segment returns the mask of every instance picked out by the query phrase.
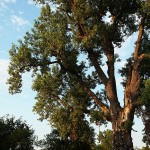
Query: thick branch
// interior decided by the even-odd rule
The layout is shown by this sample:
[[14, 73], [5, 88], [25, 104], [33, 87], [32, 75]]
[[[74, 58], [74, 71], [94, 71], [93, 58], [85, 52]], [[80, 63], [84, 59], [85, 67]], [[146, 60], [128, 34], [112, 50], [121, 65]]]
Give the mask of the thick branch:
[[120, 105], [120, 104], [118, 100], [117, 93], [116, 82], [115, 75], [114, 60], [115, 62], [114, 53], [114, 48], [111, 42], [112, 41], [109, 41], [105, 43], [105, 52], [108, 62], [107, 60], [108, 71], [107, 71], [109, 79], [108, 80], [106, 87], [106, 89], [108, 97], [109, 100], [111, 105], [114, 109], [115, 112], [115, 109], [119, 109], [121, 108]]
[[144, 16], [141, 20], [141, 22], [139, 28], [138, 38], [137, 39], [135, 48], [134, 53], [134, 61], [132, 73], [131, 83], [130, 87], [131, 85], [131, 89], [132, 99], [136, 99], [138, 95], [139, 91], [140, 83], [141, 78], [139, 72], [139, 65], [141, 61], [144, 56], [144, 55], [139, 56], [139, 52], [142, 38], [144, 29], [144, 23], [145, 19]]
[[60, 63], [60, 66], [67, 72], [72, 74], [77, 77], [78, 82], [84, 91], [87, 92], [87, 93], [95, 102], [100, 108], [104, 113], [107, 120], [110, 121], [110, 114], [108, 106], [101, 101], [95, 94], [95, 93], [90, 90], [90, 89], [82, 79], [80, 75], [76, 72], [73, 70], [70, 69], [72, 68], [67, 68]]
[[99, 76], [99, 77], [104, 85], [106, 86], [108, 81], [108, 78], [107, 77], [100, 66], [93, 51], [88, 51], [88, 56], [93, 65], [94, 65], [95, 69], [97, 72]]
[[[116, 83], [114, 75], [114, 51], [112, 56], [112, 54], [110, 54], [113, 46], [110, 40], [106, 39], [108, 40], [105, 45], [107, 48], [104, 50], [106, 50], [106, 54], [108, 58], [109, 66], [108, 71], [110, 72], [109, 77], [109, 81], [108, 79], [104, 73], [102, 69], [96, 59], [96, 58], [93, 53], [88, 52], [89, 56], [89, 57], [95, 68], [98, 74], [106, 88], [107, 94], [110, 101], [113, 101], [112, 106], [115, 102], [114, 110], [115, 110], [115, 106], [120, 109], [120, 105], [117, 96]], [[104, 107], [102, 106], [104, 105], [99, 103], [100, 100], [96, 98], [97, 96], [89, 89], [88, 88], [84, 83], [81, 83], [84, 81], [80, 81], [81, 86], [85, 86], [83, 87], [86, 92], [88, 92], [88, 93], [103, 110]], [[85, 37], [86, 35], [86, 31], [85, 33], [83, 25], [79, 22], [79, 21], [75, 19], [75, 26], [77, 27], [79, 34], [81, 37]], [[73, 2], [72, 5], [72, 11], [75, 12], [75, 6]], [[106, 112], [108, 113], [105, 109], [104, 112]], [[107, 46], [107, 44], [109, 44], [108, 48]]]
[[130, 59], [128, 63], [126, 66], [126, 83], [124, 97], [124, 107], [129, 107], [127, 106], [130, 101], [129, 98], [130, 100], [130, 86], [132, 74], [132, 70], [133, 66], [132, 67], [132, 62]]
[[145, 19], [144, 16], [141, 20], [141, 22], [139, 27], [139, 31], [138, 38], [137, 39], [135, 48], [134, 53], [134, 60], [137, 60], [138, 58], [139, 52], [141, 41], [143, 35], [144, 27], [144, 23]]
[[102, 102], [95, 94], [95, 93], [92, 92], [85, 83], [82, 79], [79, 78], [81, 77], [77, 77], [81, 86], [84, 90], [84, 91], [88, 93], [88, 94], [95, 102], [100, 108], [104, 113], [107, 120], [110, 121], [111, 117], [110, 119], [110, 112], [107, 105]]
[[[88, 51], [88, 54], [89, 58], [94, 66], [99, 76], [102, 81], [102, 83], [106, 86], [108, 80], [106, 76], [101, 67], [100, 67], [98, 62], [97, 61], [96, 56], [95, 56], [93, 51]], [[80, 35], [75, 34], [81, 39], [86, 36], [86, 32], [84, 30], [84, 26], [78, 21], [74, 19], [75, 23], [76, 28], [77, 27], [79, 34]], [[72, 11], [75, 11], [75, 5], [72, 1]]]
[[125, 107], [133, 107], [133, 104], [135, 107], [134, 103], [135, 105], [135, 99], [136, 101], [139, 93], [139, 91], [141, 78], [139, 72], [139, 65], [144, 56], [145, 55], [140, 55], [139, 57], [139, 52], [142, 38], [144, 29], [144, 22], [145, 18], [143, 17], [141, 20], [139, 27], [139, 31], [137, 41], [136, 40], [136, 45], [134, 51], [134, 58], [133, 69], [132, 69], [130, 82], [126, 84], [125, 95], [125, 99], [124, 97], [125, 103]]

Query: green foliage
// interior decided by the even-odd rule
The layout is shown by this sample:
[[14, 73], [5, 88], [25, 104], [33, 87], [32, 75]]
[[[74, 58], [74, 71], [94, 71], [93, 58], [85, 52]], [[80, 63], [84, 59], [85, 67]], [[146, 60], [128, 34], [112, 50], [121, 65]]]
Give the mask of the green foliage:
[[148, 147], [142, 147], [142, 149], [140, 150], [150, 150], [150, 148]]
[[145, 56], [141, 63], [140, 71], [142, 79], [143, 85], [142, 83], [142, 87], [144, 85], [144, 81], [148, 79], [150, 76], [150, 66], [148, 65], [150, 62], [150, 39], [149, 35], [150, 31], [149, 32], [145, 32], [142, 39], [141, 47], [139, 52], [140, 56], [142, 54], [146, 55]]
[[53, 129], [51, 133], [46, 135], [45, 138], [46, 139], [41, 140], [38, 142], [38, 146], [42, 148], [42, 150], [59, 150], [57, 149], [62, 150], [77, 150], [77, 149], [81, 150], [85, 149], [87, 150], [91, 150], [91, 145], [88, 143], [80, 141], [76, 140], [78, 141], [72, 141], [68, 139], [62, 139], [59, 135], [59, 134], [58, 130]]
[[149, 105], [150, 107], [150, 79], [146, 80], [144, 83], [145, 87], [142, 89], [141, 94], [141, 98], [143, 102], [146, 106]]
[[[46, 119], [50, 122], [53, 127], [57, 129], [61, 138], [69, 138], [74, 141], [78, 141], [92, 143], [93, 136], [93, 132], [86, 120], [86, 115], [89, 115], [91, 121], [99, 121], [103, 123], [107, 121], [113, 122], [118, 121], [118, 117], [114, 120], [116, 113], [119, 115], [122, 114], [122, 108], [117, 96], [115, 76], [115, 61], [119, 60], [118, 55], [114, 52], [116, 48], [120, 48], [125, 39], [139, 30], [139, 22], [143, 16], [145, 20], [144, 25], [144, 32], [141, 41], [139, 54], [145, 54], [145, 58], [141, 61], [143, 67], [138, 66], [136, 71], [140, 71], [142, 79], [142, 84], [145, 79], [149, 78], [149, 69], [148, 65], [145, 65], [147, 60], [149, 60], [149, 22], [150, 17], [149, 12], [149, 0], [145, 1], [135, 0], [115, 0], [65, 0], [34, 0], [37, 2], [47, 3], [42, 8], [40, 17], [36, 20], [31, 32], [27, 32], [22, 42], [20, 39], [18, 46], [12, 45], [10, 52], [10, 62], [9, 71], [10, 77], [8, 80], [9, 88], [9, 92], [13, 94], [16, 93], [21, 92], [22, 80], [22, 74], [28, 71], [32, 71], [33, 83], [32, 87], [37, 93], [36, 99], [37, 101], [33, 111], [39, 114], [41, 120]], [[55, 11], [51, 11], [50, 2], [54, 3], [57, 6]], [[127, 77], [127, 65], [120, 75]], [[134, 97], [134, 103], [136, 100], [139, 87], [137, 87], [136, 92], [130, 97]], [[107, 74], [103, 71], [102, 66], [106, 64], [107, 66]], [[129, 59], [131, 62], [131, 70], [133, 63], [133, 59]], [[105, 89], [101, 91], [101, 85], [103, 84]], [[106, 56], [107, 62], [105, 62], [104, 55]], [[106, 20], [112, 20], [109, 22]], [[132, 125], [130, 124], [130, 130]]]
[[[38, 100], [34, 108], [34, 112], [35, 111], [40, 115], [41, 119], [41, 120], [46, 119], [50, 120], [51, 125], [59, 131], [61, 137], [64, 138], [69, 137], [72, 139], [74, 135], [78, 140], [82, 141], [86, 141], [88, 143], [92, 143], [93, 141], [93, 129], [89, 127], [89, 123], [85, 120], [85, 114], [83, 114], [87, 111], [88, 112], [87, 108], [88, 104], [90, 106], [89, 98], [85, 94], [81, 88], [80, 90], [80, 88], [74, 79], [75, 78], [70, 78], [67, 75], [63, 76], [60, 72], [58, 66], [54, 66], [52, 69], [52, 73], [46, 73], [42, 75], [37, 75], [37, 77], [33, 85], [33, 89], [39, 92], [36, 98]], [[66, 78], [68, 77], [68, 82], [62, 83], [62, 78]], [[73, 85], [69, 85], [73, 88], [67, 88], [68, 83], [69, 84], [73, 84], [73, 81], [76, 86]]]
[[135, 150], [150, 150], [150, 149], [147, 145], [146, 147], [138, 148], [136, 146]]
[[107, 131], [99, 132], [98, 139], [98, 140], [100, 144], [96, 146], [96, 150], [112, 150], [112, 146], [113, 132], [110, 130], [105, 130]]
[[143, 143], [144, 141], [148, 147], [150, 144], [150, 79], [147, 79], [144, 83], [145, 87], [143, 88], [141, 92], [141, 96], [140, 98], [143, 104], [143, 107], [141, 109], [143, 121], [145, 126], [143, 131], [144, 131], [143, 139]]
[[[138, 7], [138, 3], [134, 0], [131, 4], [130, 1], [126, 1], [126, 5], [129, 8], [125, 10], [124, 1], [120, 1], [118, 8], [118, 3], [116, 3], [105, 1], [92, 1], [75, 1], [76, 11], [71, 14], [67, 7], [71, 7], [68, 3], [61, 1], [52, 1], [59, 5], [58, 9], [53, 13], [48, 5], [42, 8], [41, 15], [35, 22], [34, 27], [31, 34], [27, 32], [23, 42], [19, 40], [19, 46], [15, 46], [13, 45], [10, 51], [11, 61], [9, 72], [11, 76], [8, 82], [11, 85], [9, 90], [12, 93], [20, 92], [21, 84], [21, 74], [25, 71], [31, 70], [45, 72], [50, 70], [50, 64], [56, 60], [61, 66], [65, 66], [65, 68], [73, 68], [74, 72], [84, 75], [84, 71], [82, 67], [84, 67], [85, 60], [79, 63], [77, 58], [79, 53], [83, 52], [87, 53], [88, 49], [92, 49], [96, 50], [97, 60], [101, 61], [104, 45], [105, 47], [106, 40], [109, 35], [113, 35], [110, 40], [116, 45], [120, 46], [123, 41], [124, 36], [130, 35], [134, 30], [134, 18], [128, 15], [134, 13]], [[120, 28], [113, 34], [115, 28], [113, 25], [105, 23], [102, 18], [106, 16], [107, 10], [114, 14], [118, 14], [117, 22], [121, 24]], [[75, 22], [79, 22], [84, 25], [85, 30], [88, 34], [83, 38], [80, 32], [80, 28], [75, 26]], [[68, 16], [65, 15], [67, 12]], [[127, 33], [123, 33], [122, 30], [125, 32]], [[125, 22], [122, 21], [125, 20]]]
[[130, 121], [126, 121], [123, 126], [124, 130], [125, 129], [131, 130], [133, 125], [134, 125], [134, 122]]
[[60, 149], [59, 148], [61, 143], [61, 139], [59, 137], [58, 131], [56, 130], [51, 130], [53, 131], [49, 134], [45, 135], [45, 139], [41, 140], [37, 142], [38, 147], [41, 147], [42, 150], [51, 150], [49, 149], [54, 150]]
[[12, 117], [5, 116], [0, 118], [0, 149], [3, 150], [34, 150], [34, 143], [36, 138], [34, 134], [34, 130], [30, 128], [30, 126], [20, 119], [16, 120], [14, 119], [16, 118]]

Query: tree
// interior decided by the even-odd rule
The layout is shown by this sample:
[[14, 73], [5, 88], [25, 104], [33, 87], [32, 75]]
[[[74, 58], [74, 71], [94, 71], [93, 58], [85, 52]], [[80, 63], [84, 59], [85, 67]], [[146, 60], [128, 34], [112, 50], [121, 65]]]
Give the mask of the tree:
[[97, 146], [97, 150], [99, 149], [100, 150], [112, 150], [112, 146], [113, 132], [110, 130], [105, 130], [107, 131], [99, 132], [98, 139], [98, 140], [100, 144], [98, 145]]
[[37, 145], [39, 146], [37, 147], [41, 147], [42, 150], [53, 150], [60, 149], [61, 145], [60, 147], [61, 143], [61, 139], [60, 138], [57, 130], [53, 130], [50, 134], [45, 135], [45, 139], [38, 141]]
[[145, 86], [142, 90], [141, 95], [141, 97], [140, 97], [144, 105], [144, 108], [142, 108], [142, 113], [143, 111], [142, 116], [145, 127], [144, 130], [143, 142], [144, 141], [148, 147], [150, 144], [150, 93], [149, 95], [150, 87], [150, 79], [149, 79], [145, 81]]
[[5, 150], [34, 150], [34, 144], [36, 137], [34, 134], [34, 130], [30, 128], [30, 126], [23, 121], [22, 120], [21, 118], [16, 120], [14, 119], [16, 118], [12, 117], [5, 116], [0, 118], [0, 149]]
[[142, 149], [140, 150], [150, 150], [150, 148], [148, 147], [142, 147]]
[[146, 147], [138, 148], [136, 146], [135, 150], [150, 150], [150, 148], [148, 147]]
[[[141, 75], [142, 68], [141, 64], [145, 59], [149, 57], [149, 50], [146, 52], [144, 47], [150, 43], [149, 37], [150, 19], [150, 1], [132, 0], [123, 0], [119, 1], [109, 0], [65, 0], [35, 0], [39, 2], [52, 2], [56, 4], [56, 11], [51, 11], [49, 4], [45, 5], [42, 9], [40, 17], [36, 20], [31, 33], [27, 32], [23, 42], [20, 39], [18, 46], [13, 44], [10, 53], [10, 58], [11, 60], [9, 70], [10, 77], [8, 81], [10, 85], [9, 91], [13, 94], [21, 91], [22, 82], [22, 74], [26, 71], [33, 71], [33, 75], [34, 79], [33, 84], [33, 90], [37, 91], [37, 102], [34, 110], [44, 119], [52, 118], [54, 111], [53, 106], [59, 110], [60, 106], [64, 107], [64, 101], [77, 101], [76, 97], [72, 96], [72, 89], [76, 89], [77, 93], [81, 91], [85, 94], [87, 99], [90, 100], [90, 107], [87, 102], [82, 111], [86, 114], [90, 116], [92, 112], [97, 113], [95, 121], [110, 122], [112, 123], [113, 135], [113, 150], [133, 150], [133, 145], [131, 135], [132, 126], [134, 121], [134, 116], [136, 109], [144, 105], [139, 99], [142, 82], [146, 78]], [[116, 48], [120, 48], [125, 39], [134, 34], [137, 31], [137, 38], [133, 52], [133, 56], [128, 61], [125, 67], [125, 72], [121, 74], [124, 78], [124, 99], [119, 101], [117, 93], [115, 69], [115, 63], [118, 59], [118, 55], [115, 52]], [[102, 65], [107, 65], [107, 72], [103, 71]], [[149, 78], [149, 73], [145, 75]], [[108, 21], [104, 18], [107, 18], [111, 21]], [[85, 98], [80, 97], [82, 101]], [[123, 106], [119, 103], [124, 103]], [[147, 40], [145, 37], [147, 34]]]
[[73, 141], [69, 139], [62, 139], [59, 134], [58, 130], [56, 130], [54, 129], [51, 133], [46, 135], [45, 138], [45, 139], [39, 141], [38, 145], [43, 149], [41, 150], [58, 150], [56, 149], [65, 150], [74, 150], [78, 149], [81, 150], [85, 149], [87, 150], [91, 150], [91, 145], [88, 145], [90, 144], [85, 142], [79, 141]]

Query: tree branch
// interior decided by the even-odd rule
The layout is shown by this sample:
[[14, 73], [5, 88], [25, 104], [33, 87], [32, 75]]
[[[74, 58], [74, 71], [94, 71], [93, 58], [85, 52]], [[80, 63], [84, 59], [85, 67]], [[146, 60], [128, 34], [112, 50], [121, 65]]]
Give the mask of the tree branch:
[[78, 82], [84, 91], [87, 92], [87, 93], [95, 102], [104, 113], [106, 118], [107, 118], [108, 121], [110, 121], [111, 117], [110, 116], [109, 107], [100, 100], [95, 94], [95, 93], [90, 90], [90, 89], [82, 79], [80, 75], [76, 72], [73, 70], [70, 69], [72, 68], [67, 68], [61, 64], [59, 65], [67, 72], [72, 74], [77, 78]]
[[93, 51], [88, 51], [88, 56], [90, 60], [94, 66], [96, 71], [97, 71], [98, 74], [100, 79], [101, 79], [103, 84], [106, 86], [108, 81], [108, 78], [107, 77], [100, 66]]
[[135, 48], [134, 53], [134, 60], [137, 60], [138, 59], [140, 46], [142, 37], [143, 36], [144, 26], [145, 17], [142, 17], [139, 28], [139, 32], [138, 37], [137, 39]]
[[104, 113], [106, 118], [108, 118], [106, 119], [110, 121], [110, 112], [108, 106], [101, 101], [95, 94], [96, 93], [93, 93], [82, 79], [78, 76], [75, 77], [77, 77], [81, 87], [83, 88], [86, 93], [87, 91], [87, 93], [95, 102]]
[[134, 51], [134, 60], [133, 67], [130, 77], [131, 75], [130, 81], [127, 80], [127, 82], [125, 90], [124, 103], [125, 101], [124, 106], [127, 107], [132, 107], [136, 106], [135, 102], [137, 99], [139, 92], [140, 85], [141, 79], [139, 72], [139, 65], [144, 56], [144, 54], [143, 54], [139, 56], [139, 52], [142, 38], [144, 30], [144, 24], [145, 18], [143, 17], [142, 16], [141, 21], [139, 26], [139, 30], [138, 37], [136, 43], [136, 45]]
[[111, 105], [114, 109], [114, 112], [117, 108], [119, 110], [121, 108], [120, 104], [118, 100], [117, 91], [116, 85], [115, 72], [114, 64], [115, 60], [114, 55], [114, 48], [112, 43], [110, 39], [110, 42], [107, 38], [107, 42], [105, 44], [105, 53], [108, 61], [107, 62], [108, 69], [107, 74], [108, 72], [108, 78], [109, 76], [108, 81], [106, 87], [106, 89], [108, 97], [109, 100]]
[[144, 30], [144, 25], [145, 17], [142, 17], [141, 20], [139, 27], [139, 31], [138, 36], [136, 43], [136, 45], [134, 51], [134, 61], [132, 73], [131, 84], [130, 83], [131, 88], [131, 92], [133, 99], [136, 99], [138, 95], [139, 91], [139, 89], [141, 78], [139, 72], [139, 65], [144, 56], [144, 55], [139, 56], [139, 52], [142, 38]]

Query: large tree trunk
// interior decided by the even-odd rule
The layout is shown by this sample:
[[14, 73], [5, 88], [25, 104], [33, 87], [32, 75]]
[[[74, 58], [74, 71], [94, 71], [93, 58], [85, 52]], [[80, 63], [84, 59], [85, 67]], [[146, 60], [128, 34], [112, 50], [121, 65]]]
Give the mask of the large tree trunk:
[[115, 131], [114, 130], [113, 139], [113, 150], [133, 150], [133, 144], [131, 134], [131, 129], [129, 130], [123, 130], [119, 129]]
[[133, 150], [133, 144], [131, 134], [133, 124], [134, 116], [134, 109], [129, 107], [125, 107], [127, 108], [121, 110], [118, 115], [117, 117], [117, 115], [113, 115], [112, 125], [113, 131], [113, 150]]

